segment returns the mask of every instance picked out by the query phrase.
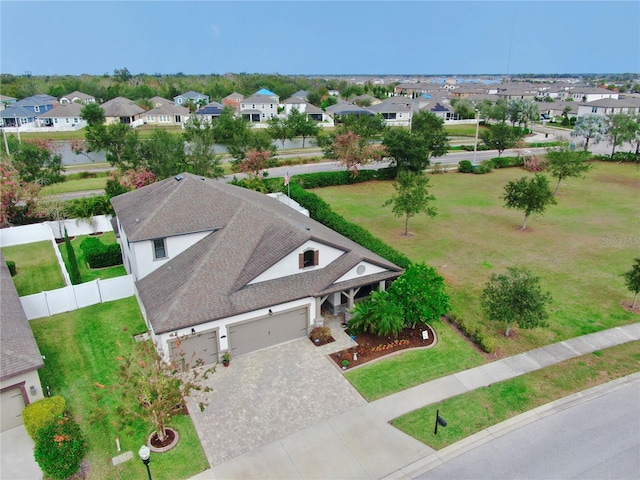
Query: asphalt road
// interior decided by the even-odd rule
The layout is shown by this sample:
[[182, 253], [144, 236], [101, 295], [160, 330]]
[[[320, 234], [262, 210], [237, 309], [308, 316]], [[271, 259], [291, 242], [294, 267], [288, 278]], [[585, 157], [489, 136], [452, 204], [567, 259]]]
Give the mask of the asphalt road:
[[549, 480], [553, 479], [636, 480], [640, 478], [640, 382], [632, 384], [551, 415], [475, 448], [416, 478], [421, 479], [452, 479], [459, 480], [506, 479]]

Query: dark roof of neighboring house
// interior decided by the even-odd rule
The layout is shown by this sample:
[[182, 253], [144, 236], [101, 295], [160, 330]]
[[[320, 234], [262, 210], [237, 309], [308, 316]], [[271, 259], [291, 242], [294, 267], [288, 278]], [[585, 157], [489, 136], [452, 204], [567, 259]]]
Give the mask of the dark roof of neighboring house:
[[217, 102], [212, 102], [199, 109], [194, 113], [197, 115], [221, 115], [224, 109], [223, 105]]
[[38, 116], [39, 114], [34, 113], [34, 111], [21, 106], [17, 106], [17, 104], [9, 104], [4, 110], [0, 111], [0, 118], [13, 118], [15, 113], [15, 118], [33, 118]]
[[278, 103], [277, 97], [273, 97], [269, 95], [255, 94], [251, 96], [240, 101], [243, 104], [248, 104], [253, 103], [251, 104], [263, 103], [267, 104], [268, 103], [272, 104], [274, 103]]
[[406, 98], [402, 100], [398, 99], [397, 97], [393, 97], [375, 105], [366, 108], [368, 110], [375, 113], [400, 112], [407, 112], [411, 111], [411, 100]]
[[326, 108], [326, 110], [335, 115], [347, 115], [351, 114], [358, 115], [374, 115], [373, 113], [357, 105], [349, 103], [339, 103], [331, 106]]
[[1, 346], [0, 355], [1, 372], [0, 381], [11, 377], [41, 368], [44, 364], [39, 350], [6, 263], [4, 257], [0, 252], [0, 289], [2, 293], [0, 305], [0, 342]]
[[[194, 232], [211, 232], [200, 241], [136, 283], [137, 289], [155, 333], [162, 333], [294, 300], [343, 290], [350, 285], [396, 278], [402, 271], [399, 267], [310, 218], [303, 215], [277, 200], [257, 192], [184, 173], [180, 181], [171, 178], [113, 198], [112, 203], [123, 230], [130, 241], [165, 237]], [[311, 270], [273, 280], [249, 284], [252, 280], [309, 240], [332, 246], [346, 252], [324, 268]], [[386, 272], [360, 277], [355, 281], [333, 284], [338, 279], [362, 261], [385, 267]]]
[[451, 109], [445, 106], [440, 103], [435, 103], [435, 105], [431, 105], [431, 104], [423, 108], [423, 110], [427, 110], [433, 112], [447, 112], [452, 111]]
[[37, 94], [32, 96], [28, 97], [17, 102], [13, 105], [19, 106], [23, 106], [27, 107], [34, 106], [53, 105], [58, 103], [58, 99], [50, 95], [42, 94]]
[[84, 104], [72, 103], [60, 105], [39, 115], [38, 119], [39, 118], [50, 118], [73, 117], [79, 117]]
[[305, 100], [307, 100], [308, 96], [308, 93], [304, 90], [299, 90], [291, 95], [291, 97], [296, 97]]

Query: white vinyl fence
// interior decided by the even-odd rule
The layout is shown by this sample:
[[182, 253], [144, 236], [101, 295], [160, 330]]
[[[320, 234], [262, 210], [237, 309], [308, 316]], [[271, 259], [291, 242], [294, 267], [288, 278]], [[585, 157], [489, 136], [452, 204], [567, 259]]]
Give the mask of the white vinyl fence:
[[105, 280], [97, 279], [89, 282], [54, 290], [26, 296], [20, 298], [24, 310], [29, 320], [53, 315], [74, 310], [96, 304], [126, 298], [135, 294], [132, 274]]

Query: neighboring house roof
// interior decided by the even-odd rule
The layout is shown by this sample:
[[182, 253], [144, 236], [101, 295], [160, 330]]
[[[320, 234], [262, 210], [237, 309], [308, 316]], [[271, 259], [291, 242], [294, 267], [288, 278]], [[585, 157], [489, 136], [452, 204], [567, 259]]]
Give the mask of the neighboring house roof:
[[155, 107], [157, 107], [163, 105], [174, 105], [174, 102], [159, 96], [155, 96], [150, 99], [151, 104]]
[[221, 115], [224, 109], [224, 106], [218, 102], [212, 102], [199, 109], [194, 113], [197, 115]]
[[49, 95], [43, 94], [37, 94], [19, 101], [14, 104], [16, 106], [25, 106], [23, 107], [38, 106], [58, 104], [57, 98]]
[[367, 107], [367, 110], [376, 113], [406, 112], [411, 111], [411, 100], [405, 98], [404, 101], [400, 101], [397, 97], [393, 97], [383, 102]]
[[291, 97], [295, 97], [306, 101], [308, 98], [308, 92], [307, 92], [304, 90], [299, 90], [291, 95]]
[[83, 93], [79, 91], [74, 91], [60, 98], [60, 100], [65, 99], [70, 100], [68, 101], [72, 102], [76, 99], [82, 101], [86, 100], [95, 99], [93, 96]]
[[14, 97], [7, 96], [0, 94], [0, 101], [5, 102], [15, 102], [17, 99]]
[[38, 116], [38, 118], [50, 118], [73, 117], [80, 117], [81, 111], [83, 107], [83, 104], [75, 103], [71, 103], [58, 106], [55, 108], [43, 113]]
[[632, 108], [637, 106], [637, 102], [629, 99], [624, 99], [603, 98], [605, 99], [600, 99], [589, 102], [580, 103], [579, 105], [584, 106], [590, 106], [610, 108]]
[[189, 115], [189, 109], [185, 107], [179, 106], [172, 104], [168, 104], [166, 105], [161, 105], [149, 110], [143, 113], [145, 116], [150, 115]]
[[105, 117], [128, 117], [138, 115], [145, 112], [145, 110], [126, 98], [119, 97], [101, 105], [104, 111]]
[[236, 92], [234, 92], [229, 95], [223, 98], [222, 101], [227, 100], [241, 100], [245, 97], [241, 94]]
[[264, 88], [261, 89], [254, 94], [256, 95], [260, 95], [273, 96], [277, 96], [276, 94]]
[[5, 110], [0, 111], [0, 118], [14, 118], [14, 114], [16, 118], [33, 118], [39, 116], [34, 111], [18, 105], [16, 104], [9, 104]]
[[[129, 241], [160, 238], [194, 232], [210, 232], [207, 236], [136, 283], [137, 289], [149, 320], [156, 334], [211, 321], [302, 298], [324, 295], [350, 288], [351, 282], [333, 283], [363, 261], [383, 267], [387, 271], [350, 281], [361, 286], [363, 278], [371, 283], [395, 278], [403, 272], [399, 267], [314, 220], [301, 214], [275, 199], [254, 191], [185, 173], [181, 179], [170, 178], [111, 199], [116, 214]], [[345, 251], [340, 257], [323, 268], [305, 271], [282, 278], [250, 284], [256, 277], [311, 239]]]
[[328, 111], [335, 115], [347, 115], [351, 114], [358, 115], [373, 115], [373, 113], [363, 108], [353, 104], [347, 103], [340, 103], [327, 108]]
[[367, 101], [373, 104], [374, 103], [378, 103], [381, 101], [377, 98], [367, 94], [363, 94], [355, 97], [352, 100], [353, 103], [359, 103], [365, 101]]
[[5, 379], [40, 368], [44, 365], [42, 357], [29, 324], [3, 255], [0, 252], [0, 289], [2, 293], [2, 300], [0, 304], [0, 343], [2, 347], [0, 351], [0, 363], [1, 369], [0, 380], [4, 381]]
[[244, 104], [256, 104], [260, 103], [269, 104], [277, 103], [278, 99], [271, 96], [259, 94], [255, 94], [251, 96], [242, 100], [241, 103]]
[[173, 98], [176, 99], [182, 97], [182, 98], [191, 99], [208, 98], [208, 96], [204, 94], [193, 91], [188, 91]]
[[426, 106], [421, 110], [425, 110], [433, 112], [450, 112], [453, 110], [452, 109], [445, 106], [440, 103], [434, 103], [436, 104], [431, 104]]

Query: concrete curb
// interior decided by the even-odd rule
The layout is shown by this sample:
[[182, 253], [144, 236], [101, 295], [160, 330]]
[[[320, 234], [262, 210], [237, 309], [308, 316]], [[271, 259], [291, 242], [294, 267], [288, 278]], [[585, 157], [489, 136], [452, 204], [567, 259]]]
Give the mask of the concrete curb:
[[402, 468], [384, 477], [383, 480], [405, 480], [415, 478], [476, 447], [505, 435], [524, 426], [556, 413], [617, 390], [625, 386], [640, 383], [640, 372], [639, 372], [591, 388], [551, 402], [511, 418], [505, 421], [481, 431]]

